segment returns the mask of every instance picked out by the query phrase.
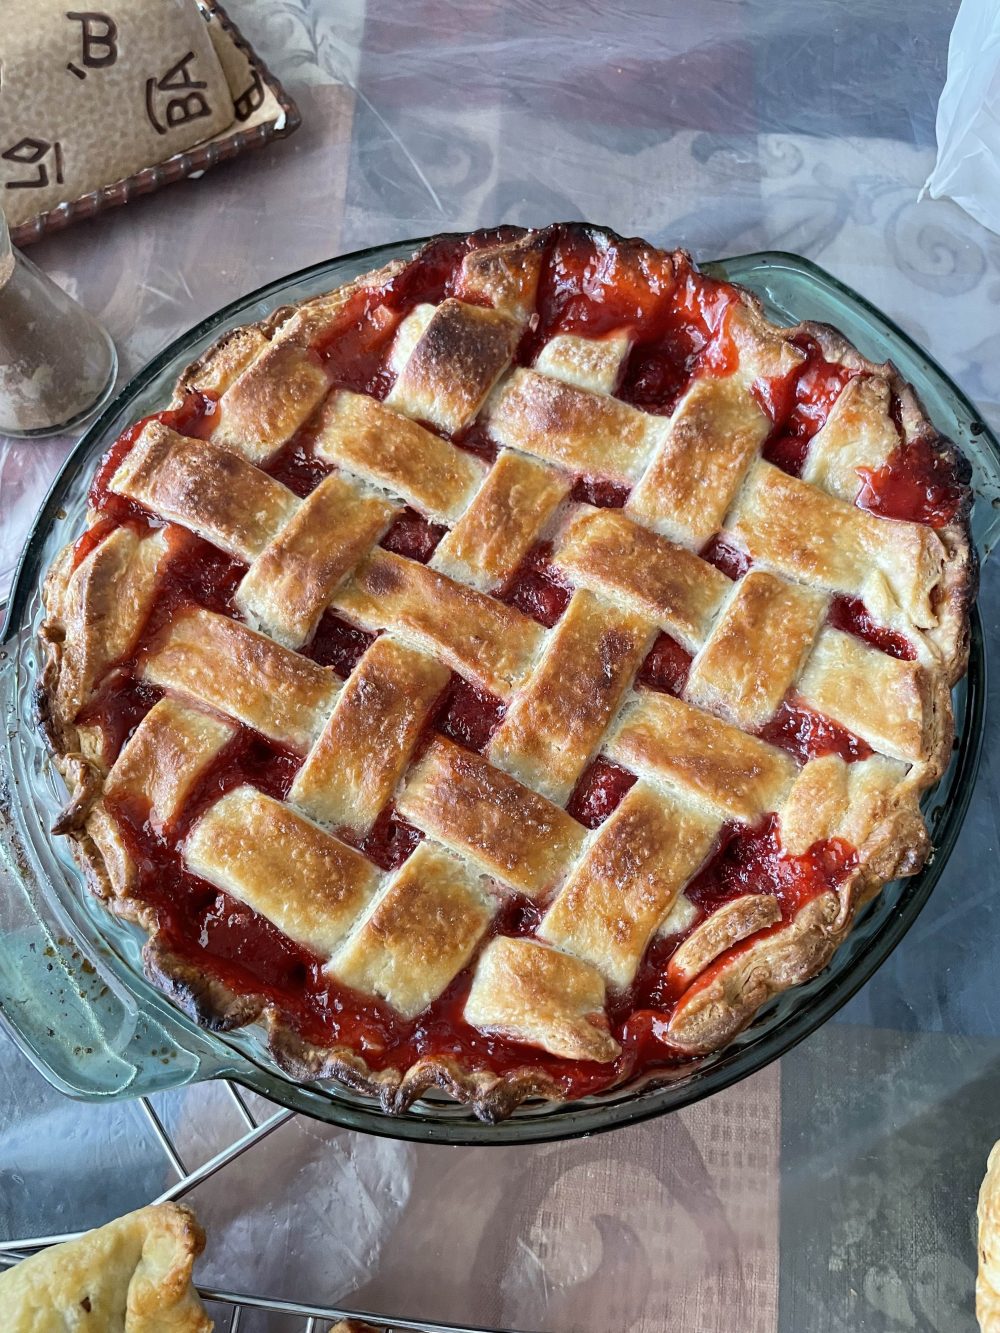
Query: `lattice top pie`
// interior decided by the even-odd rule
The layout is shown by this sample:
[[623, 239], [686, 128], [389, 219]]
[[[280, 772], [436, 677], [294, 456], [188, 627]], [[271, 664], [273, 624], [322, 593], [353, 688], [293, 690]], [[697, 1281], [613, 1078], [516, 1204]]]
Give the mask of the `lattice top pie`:
[[883, 882], [919, 869], [930, 849], [917, 799], [939, 777], [953, 741], [949, 688], [964, 672], [975, 569], [968, 533], [968, 469], [891, 366], [871, 364], [827, 326], [775, 327], [749, 293], [698, 273], [689, 258], [586, 226], [556, 226], [537, 233], [508, 229], [434, 241], [415, 257], [227, 336], [182, 376], [172, 407], [126, 430], [95, 474], [87, 531], [61, 553], [48, 578], [43, 718], [72, 796], [60, 823], [107, 905], [148, 928], [147, 968], [178, 1002], [216, 1029], [264, 1019], [275, 1056], [300, 1079], [338, 1078], [398, 1111], [435, 1084], [495, 1119], [529, 1096], [572, 1098], [676, 1065], [725, 1044], [769, 997], [820, 970]]

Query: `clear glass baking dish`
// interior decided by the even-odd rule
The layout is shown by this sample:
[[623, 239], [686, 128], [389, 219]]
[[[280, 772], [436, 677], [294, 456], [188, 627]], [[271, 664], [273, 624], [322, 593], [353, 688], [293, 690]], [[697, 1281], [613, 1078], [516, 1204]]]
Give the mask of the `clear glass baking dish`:
[[[80, 440], [55, 480], [21, 556], [0, 641], [0, 1023], [41, 1073], [66, 1095], [92, 1100], [135, 1096], [205, 1079], [230, 1078], [290, 1108], [352, 1129], [427, 1142], [508, 1144], [570, 1137], [626, 1125], [685, 1106], [751, 1075], [807, 1036], [847, 1001], [894, 949], [928, 900], [958, 836], [975, 780], [982, 741], [986, 670], [981, 620], [974, 612], [969, 674], [954, 692], [956, 743], [950, 768], [925, 802], [936, 853], [921, 875], [885, 887], [822, 975], [772, 1002], [729, 1048], [658, 1081], [644, 1080], [569, 1104], [525, 1104], [507, 1122], [482, 1124], [465, 1108], [441, 1096], [420, 1100], [405, 1117], [386, 1116], [373, 1101], [334, 1085], [295, 1083], [274, 1064], [254, 1027], [221, 1036], [199, 1030], [145, 979], [140, 963], [141, 931], [112, 917], [87, 893], [63, 843], [48, 833], [63, 792], [33, 717], [41, 581], [56, 550], [80, 530], [89, 480], [96, 460], [126, 425], [166, 404], [178, 373], [228, 328], [260, 319], [276, 307], [322, 292], [416, 249], [420, 241], [407, 241], [339, 257], [274, 282], [228, 306], [175, 341], [133, 379]], [[743, 284], [760, 295], [771, 317], [789, 324], [808, 317], [833, 323], [873, 360], [891, 358], [917, 389], [934, 423], [966, 452], [974, 472], [973, 534], [980, 559], [989, 554], [1000, 530], [1000, 446], [960, 390], [910, 339], [861, 297], [809, 262], [788, 253], [759, 253], [702, 265], [708, 272]]]

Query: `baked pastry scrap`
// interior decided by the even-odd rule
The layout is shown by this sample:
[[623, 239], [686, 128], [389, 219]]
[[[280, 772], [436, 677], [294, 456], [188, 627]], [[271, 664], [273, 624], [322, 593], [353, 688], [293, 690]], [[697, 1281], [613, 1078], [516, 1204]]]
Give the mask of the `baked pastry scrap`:
[[982, 1333], [1000, 1333], [1000, 1142], [992, 1148], [978, 1200], [978, 1272], [976, 1290], [976, 1311]]
[[675, 1067], [726, 1045], [767, 999], [822, 969], [864, 905], [888, 879], [917, 872], [931, 850], [918, 799], [940, 776], [953, 743], [950, 688], [965, 671], [976, 570], [969, 535], [969, 469], [891, 365], [871, 364], [828, 326], [775, 327], [750, 293], [698, 273], [689, 257], [591, 227], [563, 225], [536, 232], [507, 229], [433, 241], [414, 257], [228, 335], [181, 377], [172, 406], [126, 430], [95, 474], [87, 530], [61, 553], [47, 578], [41, 715], [71, 796], [58, 825], [109, 908], [147, 927], [147, 970], [197, 1020], [219, 1030], [262, 1019], [275, 1057], [294, 1078], [339, 1080], [400, 1112], [431, 1085], [447, 1090], [488, 1120], [509, 1114], [524, 1097], [573, 1098]]
[[178, 1204], [146, 1206], [69, 1242], [53, 1246], [0, 1273], [0, 1308], [5, 1333], [62, 1333], [69, 1329], [92, 1333], [121, 1330], [125, 1333], [211, 1333], [214, 1325], [203, 1308], [191, 1280], [193, 1263], [205, 1246], [204, 1234], [190, 1210]]

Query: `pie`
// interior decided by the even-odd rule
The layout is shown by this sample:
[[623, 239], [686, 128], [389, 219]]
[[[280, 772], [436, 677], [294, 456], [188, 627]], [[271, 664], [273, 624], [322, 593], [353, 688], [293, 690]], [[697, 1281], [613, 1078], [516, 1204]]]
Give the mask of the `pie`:
[[1000, 1333], [1000, 1142], [992, 1148], [978, 1198], [978, 1218], [979, 1258], [976, 1291], [976, 1312], [982, 1333]]
[[948, 764], [953, 734], [950, 688], [964, 673], [977, 569], [969, 535], [969, 469], [891, 365], [874, 365], [826, 325], [774, 326], [752, 294], [698, 272], [689, 257], [583, 225], [438, 238], [413, 257], [227, 335], [182, 375], [172, 405], [126, 430], [96, 470], [87, 527], [58, 557], [47, 578], [41, 716], [70, 795], [58, 825], [110, 909], [145, 926], [147, 971], [190, 1014], [217, 1031], [260, 1020], [276, 1060], [297, 1080], [339, 1080], [397, 1112], [435, 1086], [494, 1121], [529, 1097], [567, 1099], [669, 1075], [727, 1044], [769, 998], [820, 971], [883, 883], [919, 870], [931, 848], [918, 802]]
[[42, 1251], [0, 1274], [0, 1305], [5, 1333], [62, 1333], [66, 1330], [97, 1333], [211, 1333], [213, 1322], [205, 1312], [191, 1281], [193, 1263], [204, 1247], [205, 1236], [190, 1210], [172, 1203], [144, 1207], [69, 1242]]

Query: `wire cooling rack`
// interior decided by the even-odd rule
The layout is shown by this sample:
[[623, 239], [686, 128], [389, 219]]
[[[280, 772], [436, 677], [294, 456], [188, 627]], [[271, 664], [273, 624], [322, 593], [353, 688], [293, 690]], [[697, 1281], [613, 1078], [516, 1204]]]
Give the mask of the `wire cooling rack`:
[[[253, 1294], [222, 1290], [199, 1285], [198, 1289], [215, 1320], [217, 1333], [242, 1333], [252, 1320], [255, 1332], [268, 1333], [325, 1333], [341, 1319], [367, 1323], [383, 1333], [484, 1333], [503, 1333], [503, 1330], [394, 1318], [388, 1321], [385, 1316], [306, 1303], [286, 1301]], [[264, 1119], [258, 1120], [235, 1083], [225, 1082], [244, 1129], [231, 1143], [195, 1169], [190, 1170], [149, 1098], [144, 1096], [138, 1099], [176, 1180], [153, 1203], [179, 1200], [235, 1161], [296, 1115], [293, 1111], [281, 1109]], [[76, 1239], [82, 1232], [0, 1241], [0, 1267], [7, 1267], [46, 1247]], [[261, 1324], [261, 1311], [273, 1316]]]

